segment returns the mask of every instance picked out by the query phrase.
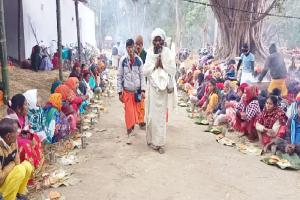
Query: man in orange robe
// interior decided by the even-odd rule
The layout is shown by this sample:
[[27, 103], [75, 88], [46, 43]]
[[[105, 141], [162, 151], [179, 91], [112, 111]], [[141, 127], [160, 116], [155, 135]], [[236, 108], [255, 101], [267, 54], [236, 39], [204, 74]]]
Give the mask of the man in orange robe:
[[128, 39], [126, 43], [127, 54], [122, 57], [119, 64], [117, 78], [117, 86], [119, 95], [119, 99], [125, 106], [125, 120], [127, 131], [128, 137], [127, 144], [131, 144], [131, 138], [133, 135], [134, 126], [139, 123], [138, 114], [138, 110], [137, 103], [141, 102], [145, 95], [145, 79], [143, 73], [142, 74], [143, 68], [143, 63], [140, 57], [134, 53], [134, 40]]

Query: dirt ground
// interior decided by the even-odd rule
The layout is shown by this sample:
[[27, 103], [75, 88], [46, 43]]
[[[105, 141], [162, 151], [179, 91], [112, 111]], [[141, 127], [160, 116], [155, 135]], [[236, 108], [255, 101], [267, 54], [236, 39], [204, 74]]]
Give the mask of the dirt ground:
[[[28, 90], [31, 89], [38, 89], [38, 94], [40, 98], [41, 102], [39, 103], [44, 104], [45, 104], [49, 98], [51, 85], [59, 76], [58, 74], [58, 70], [52, 71], [44, 71], [34, 72], [31, 70], [25, 70], [18, 67], [9, 67], [9, 79], [10, 93], [10, 97], [11, 97], [18, 93], [23, 93]], [[5, 116], [6, 112], [6, 106], [1, 106], [0, 109], [0, 115], [1, 117]], [[64, 78], [68, 77], [69, 72], [64, 72]]]
[[300, 173], [295, 171], [284, 171], [272, 166], [268, 166], [259, 161], [261, 157], [244, 155], [233, 148], [220, 145], [215, 140], [214, 135], [204, 132], [204, 127], [195, 125], [192, 120], [188, 118], [185, 109], [179, 108], [168, 128], [168, 139], [166, 153], [161, 155], [147, 147], [145, 139], [145, 131], [137, 129], [137, 134], [131, 146], [125, 145], [125, 126], [123, 117], [124, 113], [122, 105], [118, 101], [116, 97], [108, 101], [108, 112], [101, 116], [100, 123], [95, 127], [99, 129], [106, 128], [107, 132], [96, 133], [88, 140], [89, 144], [87, 149], [81, 151], [79, 155], [87, 160], [71, 168], [75, 177], [81, 179], [81, 183], [74, 186], [57, 189], [68, 199], [77, 200], [83, 199], [90, 200], [155, 200], [199, 200], [203, 199], [220, 200], [277, 199], [300, 199]]
[[[125, 129], [123, 108], [116, 97], [105, 100], [109, 112], [102, 115], [95, 129], [107, 129], [107, 131], [99, 133], [94, 132], [92, 137], [88, 139], [89, 144], [87, 149], [80, 151], [79, 156], [83, 161], [76, 165], [68, 167], [81, 182], [74, 186], [61, 188], [57, 190], [68, 199], [79, 200], [83, 199], [90, 200], [170, 200], [199, 200], [206, 199], [215, 200], [278, 199], [300, 199], [300, 173], [295, 171], [282, 171], [275, 167], [268, 166], [259, 161], [261, 157], [244, 155], [233, 148], [220, 145], [215, 140], [214, 135], [204, 132], [205, 128], [194, 124], [192, 120], [188, 118], [186, 110], [179, 107], [168, 127], [168, 133], [166, 154], [160, 155], [147, 147], [145, 139], [145, 131], [136, 129], [137, 134], [131, 146], [125, 145]], [[44, 103], [49, 95], [50, 84], [58, 75], [57, 71], [36, 73], [16, 68], [11, 73], [11, 95], [37, 87]], [[4, 113], [4, 107], [1, 107], [0, 114]], [[44, 191], [46, 195], [49, 191]]]

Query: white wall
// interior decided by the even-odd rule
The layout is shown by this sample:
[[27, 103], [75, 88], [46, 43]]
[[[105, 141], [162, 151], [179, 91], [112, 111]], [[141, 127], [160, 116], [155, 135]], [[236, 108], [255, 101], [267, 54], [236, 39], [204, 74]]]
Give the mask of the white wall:
[[[23, 0], [23, 15], [24, 29], [25, 51], [25, 55], [27, 59], [30, 56], [32, 47], [37, 44], [37, 43], [32, 30], [31, 23], [36, 33], [38, 41], [43, 41], [43, 45], [49, 46], [53, 45], [52, 50], [55, 51], [56, 47], [57, 34], [56, 19], [56, 4], [55, 0]], [[74, 44], [76, 45], [77, 42], [75, 14], [75, 8], [73, 0], [61, 0], [61, 13], [62, 35], [62, 41], [63, 45]], [[85, 6], [80, 4], [79, 9], [81, 25], [82, 25], [81, 29], [82, 43], [85, 44], [86, 42], [96, 47], [95, 30], [95, 18], [94, 14], [90, 9]], [[51, 41], [55, 39], [55, 42]]]

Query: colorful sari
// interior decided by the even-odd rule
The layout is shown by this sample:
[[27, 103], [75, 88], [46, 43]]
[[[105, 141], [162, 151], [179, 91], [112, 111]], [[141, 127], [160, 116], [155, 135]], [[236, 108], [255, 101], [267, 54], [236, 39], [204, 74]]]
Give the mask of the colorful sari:
[[[269, 129], [273, 129], [276, 133], [276, 137], [278, 137], [282, 138], [285, 136], [286, 124], [286, 123], [288, 119], [286, 115], [282, 109], [280, 107], [276, 106], [273, 110], [269, 112], [265, 109], [264, 109], [259, 118], [257, 122], [256, 128], [258, 129], [258, 126], [261, 125], [266, 128]], [[262, 134], [262, 141], [263, 145], [265, 145], [272, 141], [272, 137], [267, 134], [267, 133], [263, 131]]]
[[29, 111], [28, 109], [27, 119], [28, 123], [30, 126], [30, 130], [38, 135], [41, 141], [43, 141], [46, 139], [46, 135], [45, 133], [46, 129], [45, 122], [46, 120], [43, 108], [37, 106], [37, 89], [34, 89], [26, 91], [23, 95], [25, 96], [25, 97], [29, 105]]
[[42, 148], [42, 144], [38, 135], [35, 133], [30, 132], [29, 129], [30, 124], [27, 123], [26, 117], [22, 116], [16, 114], [13, 110], [9, 109], [7, 118], [15, 119], [18, 120], [19, 127], [21, 128], [21, 131], [18, 133], [17, 140], [19, 150], [20, 160], [22, 162], [26, 160], [30, 162], [34, 167], [36, 171], [40, 171], [44, 163], [44, 156]]
[[50, 96], [49, 101], [44, 110], [46, 117], [46, 126], [48, 127], [48, 131], [46, 132], [47, 136], [47, 140], [49, 143], [53, 143], [57, 142], [65, 137], [70, 134], [71, 130], [70, 131], [70, 126], [68, 122], [68, 118], [62, 111], [61, 113], [62, 103], [62, 95], [58, 93], [55, 93]]

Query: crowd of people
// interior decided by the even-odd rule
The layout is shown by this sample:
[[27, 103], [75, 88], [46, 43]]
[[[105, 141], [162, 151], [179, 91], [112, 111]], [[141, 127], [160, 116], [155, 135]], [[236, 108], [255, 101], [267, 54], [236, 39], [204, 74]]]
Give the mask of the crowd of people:
[[[165, 153], [167, 125], [170, 112], [177, 106], [177, 88], [185, 92], [190, 107], [188, 111], [202, 119], [206, 119], [210, 125], [216, 128], [226, 124], [229, 131], [235, 131], [239, 137], [246, 136], [250, 142], [259, 142], [264, 152], [271, 150], [300, 154], [300, 83], [299, 76], [295, 76], [300, 70], [296, 65], [295, 58], [287, 71], [283, 57], [277, 50], [276, 46], [272, 43], [264, 68], [259, 71], [255, 67], [255, 57], [250, 51], [247, 44], [242, 47], [242, 54], [239, 61], [231, 60], [226, 63], [217, 63], [212, 56], [206, 54], [190, 67], [181, 64], [180, 70], [176, 72], [176, 63], [175, 56], [167, 46], [166, 42], [166, 34], [162, 29], [158, 28], [152, 32], [151, 39], [152, 43], [147, 53], [143, 47], [143, 36], [137, 36], [135, 40], [129, 38], [126, 42], [126, 53], [121, 57], [116, 56], [113, 65], [117, 66], [117, 89], [120, 101], [124, 104], [125, 114], [125, 121], [128, 139], [126, 144], [132, 144], [131, 139], [134, 135], [135, 124], [142, 129], [146, 129], [146, 138], [148, 146], [160, 153]], [[56, 80], [52, 84], [48, 101], [45, 105], [41, 105], [36, 89], [29, 90], [22, 94], [17, 94], [13, 96], [9, 104], [6, 117], [0, 121], [0, 193], [5, 200], [26, 200], [26, 187], [33, 173], [41, 169], [45, 161], [45, 156], [42, 145], [55, 143], [76, 132], [80, 118], [80, 114], [84, 114], [93, 100], [94, 96], [107, 89], [107, 73], [106, 65], [100, 60], [92, 59], [89, 66], [76, 62], [73, 67], [68, 79], [63, 82]], [[271, 81], [268, 88], [257, 87], [269, 70]], [[33, 63], [40, 62], [38, 56], [32, 55]], [[35, 53], [40, 50], [34, 49]]]
[[[255, 58], [246, 44], [242, 48], [242, 55], [237, 63], [233, 59], [226, 63], [218, 63], [213, 60], [204, 64], [200, 65], [195, 62], [192, 68], [188, 69], [181, 67], [180, 72], [180, 76], [177, 82], [178, 88], [184, 91], [187, 97], [189, 107], [187, 110], [192, 113], [192, 117], [198, 117], [204, 124], [208, 124], [220, 132], [221, 134], [223, 125], [227, 125], [228, 131], [232, 131], [236, 133], [238, 137], [246, 136], [249, 142], [259, 142], [264, 152], [272, 151], [273, 152], [280, 151], [291, 154], [295, 152], [300, 156], [300, 122], [299, 118], [300, 112], [300, 79], [295, 74], [300, 72], [300, 68], [297, 68], [294, 58], [289, 70], [286, 68], [285, 61], [282, 55], [277, 49], [275, 44], [271, 44], [269, 51], [270, 55], [267, 57], [264, 68], [259, 71], [255, 69]], [[261, 82], [269, 70], [271, 78], [268, 88], [265, 88]]]
[[29, 90], [22, 94], [17, 94], [13, 96], [9, 104], [6, 117], [0, 121], [0, 162], [1, 166], [0, 173], [0, 190], [1, 198], [7, 200], [26, 200], [26, 187], [32, 176], [41, 170], [45, 162], [45, 157], [44, 146], [50, 144], [56, 143], [77, 132], [80, 120], [80, 115], [86, 112], [91, 102], [93, 102], [93, 96], [98, 94], [106, 90], [107, 82], [106, 77], [107, 71], [102, 62], [93, 61], [90, 66], [82, 65], [75, 63], [72, 71], [69, 76], [64, 82], [56, 81], [52, 84], [49, 98], [46, 104], [42, 105], [36, 89]]

